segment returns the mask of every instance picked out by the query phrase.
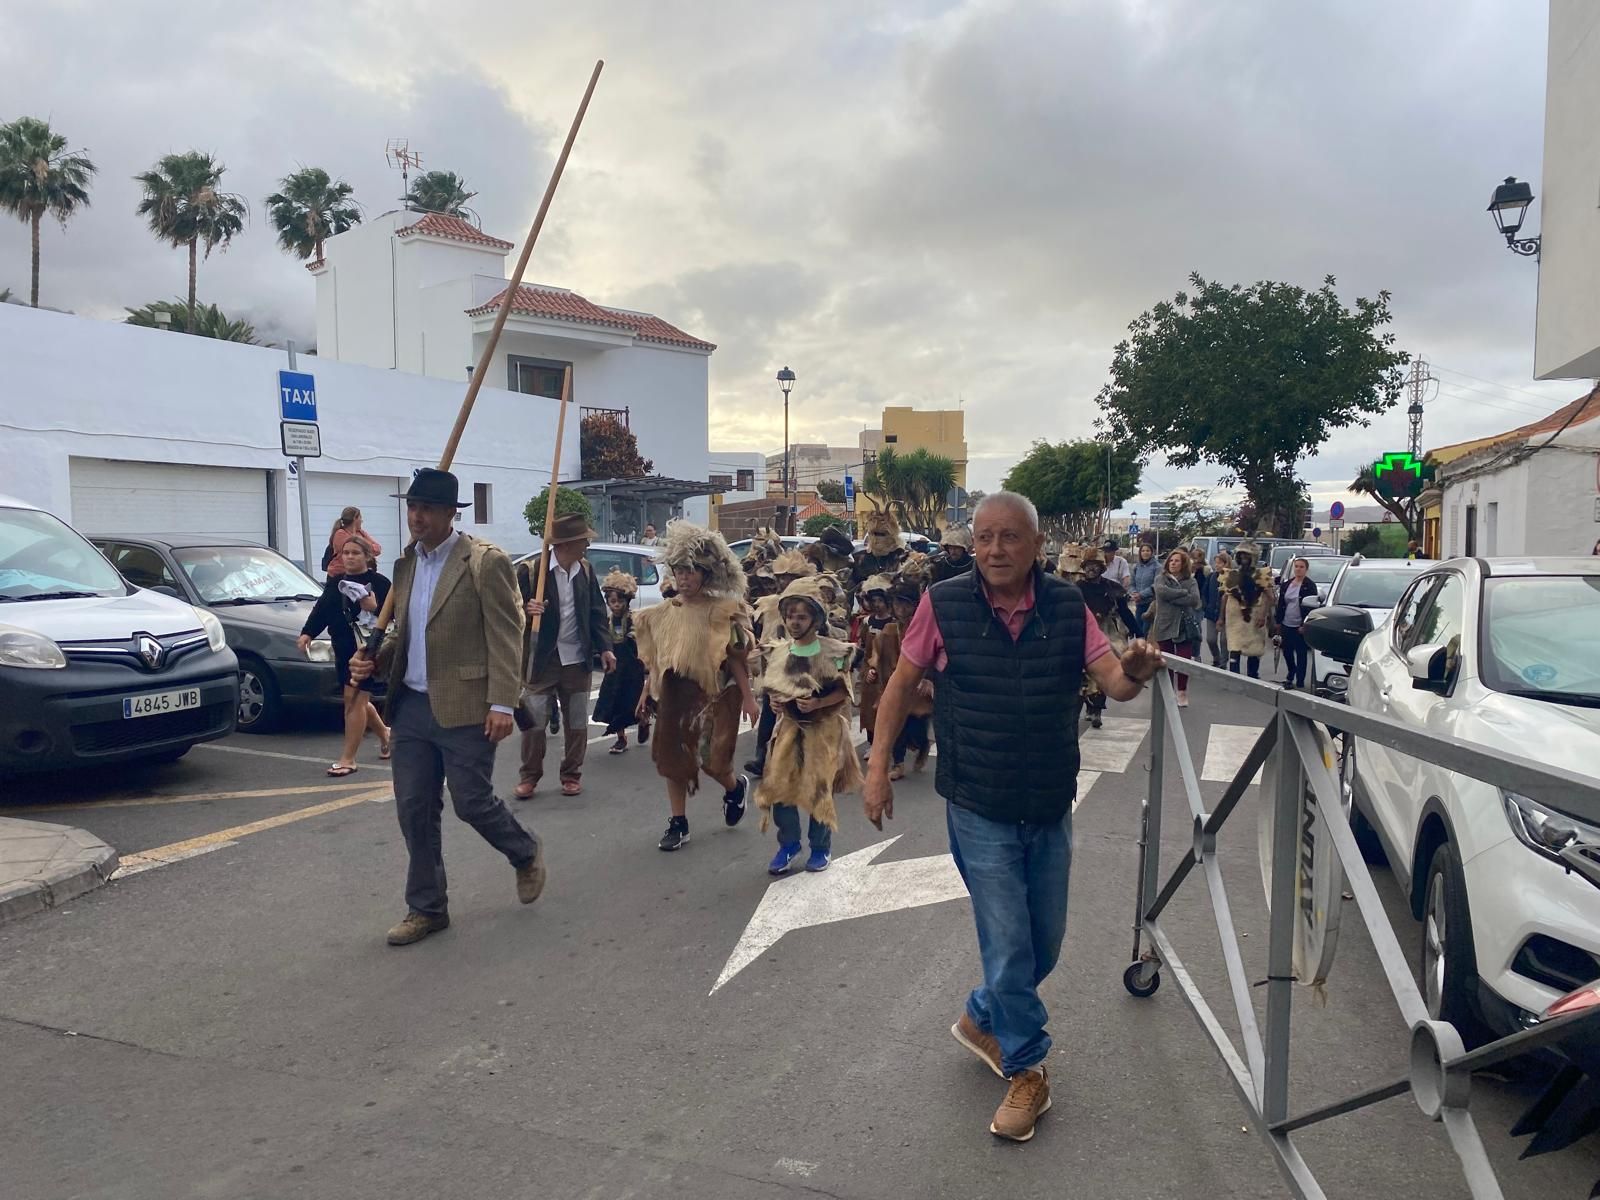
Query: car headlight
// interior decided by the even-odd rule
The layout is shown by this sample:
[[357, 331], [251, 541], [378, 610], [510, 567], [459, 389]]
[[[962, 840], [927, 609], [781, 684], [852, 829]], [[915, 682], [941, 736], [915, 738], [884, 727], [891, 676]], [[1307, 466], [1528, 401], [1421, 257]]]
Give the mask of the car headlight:
[[207, 637], [209, 647], [211, 651], [217, 652], [226, 648], [226, 635], [222, 624], [218, 618], [207, 610], [196, 607], [194, 610]]
[[1324, 685], [1328, 691], [1344, 692], [1348, 690], [1349, 682], [1348, 677], [1343, 674], [1335, 673], [1324, 677]]
[[0, 666], [5, 666], [34, 669], [61, 669], [67, 667], [67, 660], [60, 648], [53, 640], [33, 631], [7, 625], [0, 625]]
[[1516, 793], [1502, 791], [1504, 807], [1513, 832], [1522, 843], [1543, 856], [1571, 869], [1573, 865], [1563, 854], [1572, 853], [1591, 859], [1600, 859], [1600, 830], [1581, 821], [1553, 811], [1531, 799]]
[[307, 656], [310, 661], [320, 663], [334, 662], [334, 652], [331, 640], [324, 638], [319, 638], [311, 642], [307, 648]]

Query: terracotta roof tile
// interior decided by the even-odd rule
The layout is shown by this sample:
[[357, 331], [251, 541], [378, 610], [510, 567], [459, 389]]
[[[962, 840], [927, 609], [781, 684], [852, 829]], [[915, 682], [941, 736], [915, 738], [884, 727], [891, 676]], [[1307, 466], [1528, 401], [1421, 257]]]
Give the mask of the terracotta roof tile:
[[489, 235], [462, 218], [436, 213], [425, 213], [416, 221], [397, 230], [396, 236], [402, 238], [416, 234], [425, 234], [476, 245], [488, 246], [508, 251], [514, 248], [514, 244]]
[[[640, 340], [709, 351], [716, 349], [715, 345], [692, 336], [656, 316], [599, 306], [572, 291], [528, 285], [521, 285], [512, 300], [512, 312], [547, 319], [594, 325], [631, 333]], [[469, 315], [478, 316], [495, 312], [506, 293], [502, 290], [486, 302], [467, 310]]]

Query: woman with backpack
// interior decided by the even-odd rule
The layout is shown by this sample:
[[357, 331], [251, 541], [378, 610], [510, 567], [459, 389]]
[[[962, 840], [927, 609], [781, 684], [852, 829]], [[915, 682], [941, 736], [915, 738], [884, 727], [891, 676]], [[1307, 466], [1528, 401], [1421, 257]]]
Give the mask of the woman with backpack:
[[301, 652], [305, 654], [312, 640], [326, 630], [333, 645], [337, 671], [344, 693], [344, 741], [340, 757], [325, 773], [338, 779], [356, 772], [356, 758], [363, 736], [370, 729], [380, 740], [380, 760], [390, 758], [390, 732], [371, 700], [383, 685], [376, 677], [359, 684], [351, 682], [350, 661], [375, 627], [377, 615], [390, 588], [390, 580], [378, 572], [376, 554], [367, 540], [352, 533], [344, 539], [338, 560], [339, 574], [331, 574], [297, 641]]
[[343, 547], [352, 536], [360, 536], [370, 548], [372, 559], [380, 559], [382, 547], [376, 538], [364, 530], [361, 510], [355, 506], [346, 506], [333, 526], [328, 543], [324, 551], [321, 567], [327, 577], [334, 578], [344, 573], [341, 555]]

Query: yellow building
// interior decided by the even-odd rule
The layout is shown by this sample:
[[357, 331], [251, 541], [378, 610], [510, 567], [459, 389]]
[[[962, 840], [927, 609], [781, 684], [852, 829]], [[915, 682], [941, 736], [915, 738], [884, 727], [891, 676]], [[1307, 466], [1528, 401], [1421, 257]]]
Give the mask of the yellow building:
[[[919, 410], [906, 406], [894, 406], [883, 409], [880, 450], [893, 450], [898, 456], [921, 450], [950, 459], [953, 464], [956, 483], [961, 489], [966, 490], [968, 450], [964, 432], [964, 412], [960, 410]], [[877, 506], [873, 498], [860, 492], [857, 505], [862, 513], [873, 511]], [[944, 522], [942, 514], [939, 522], [942, 529]]]

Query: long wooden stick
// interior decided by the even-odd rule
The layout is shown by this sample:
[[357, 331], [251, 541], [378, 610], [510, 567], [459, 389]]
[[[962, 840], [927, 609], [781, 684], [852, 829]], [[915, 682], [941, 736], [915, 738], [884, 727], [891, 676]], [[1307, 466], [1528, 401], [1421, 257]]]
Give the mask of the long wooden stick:
[[[542, 604], [544, 600], [549, 560], [554, 550], [549, 543], [556, 512], [558, 484], [565, 421], [570, 397], [572, 366], [568, 363], [564, 369], [561, 400], [545, 517], [534, 598]], [[530, 618], [530, 630], [536, 635], [540, 628], [541, 616], [535, 615]]]
[[[440, 459], [438, 469], [448, 471], [452, 464], [467, 423], [523, 278], [535, 244], [538, 238], [604, 65], [603, 60], [597, 60], [519, 257], [512, 277], [502, 296], [492, 329], [468, 385], [467, 391]], [[394, 595], [392, 588], [378, 616], [370, 656], [375, 656], [377, 643], [393, 619]], [[560, 465], [551, 474], [552, 497], [556, 477]], [[564, 402], [558, 422], [564, 420], [565, 408]], [[557, 453], [559, 457], [560, 437], [558, 424]]]

